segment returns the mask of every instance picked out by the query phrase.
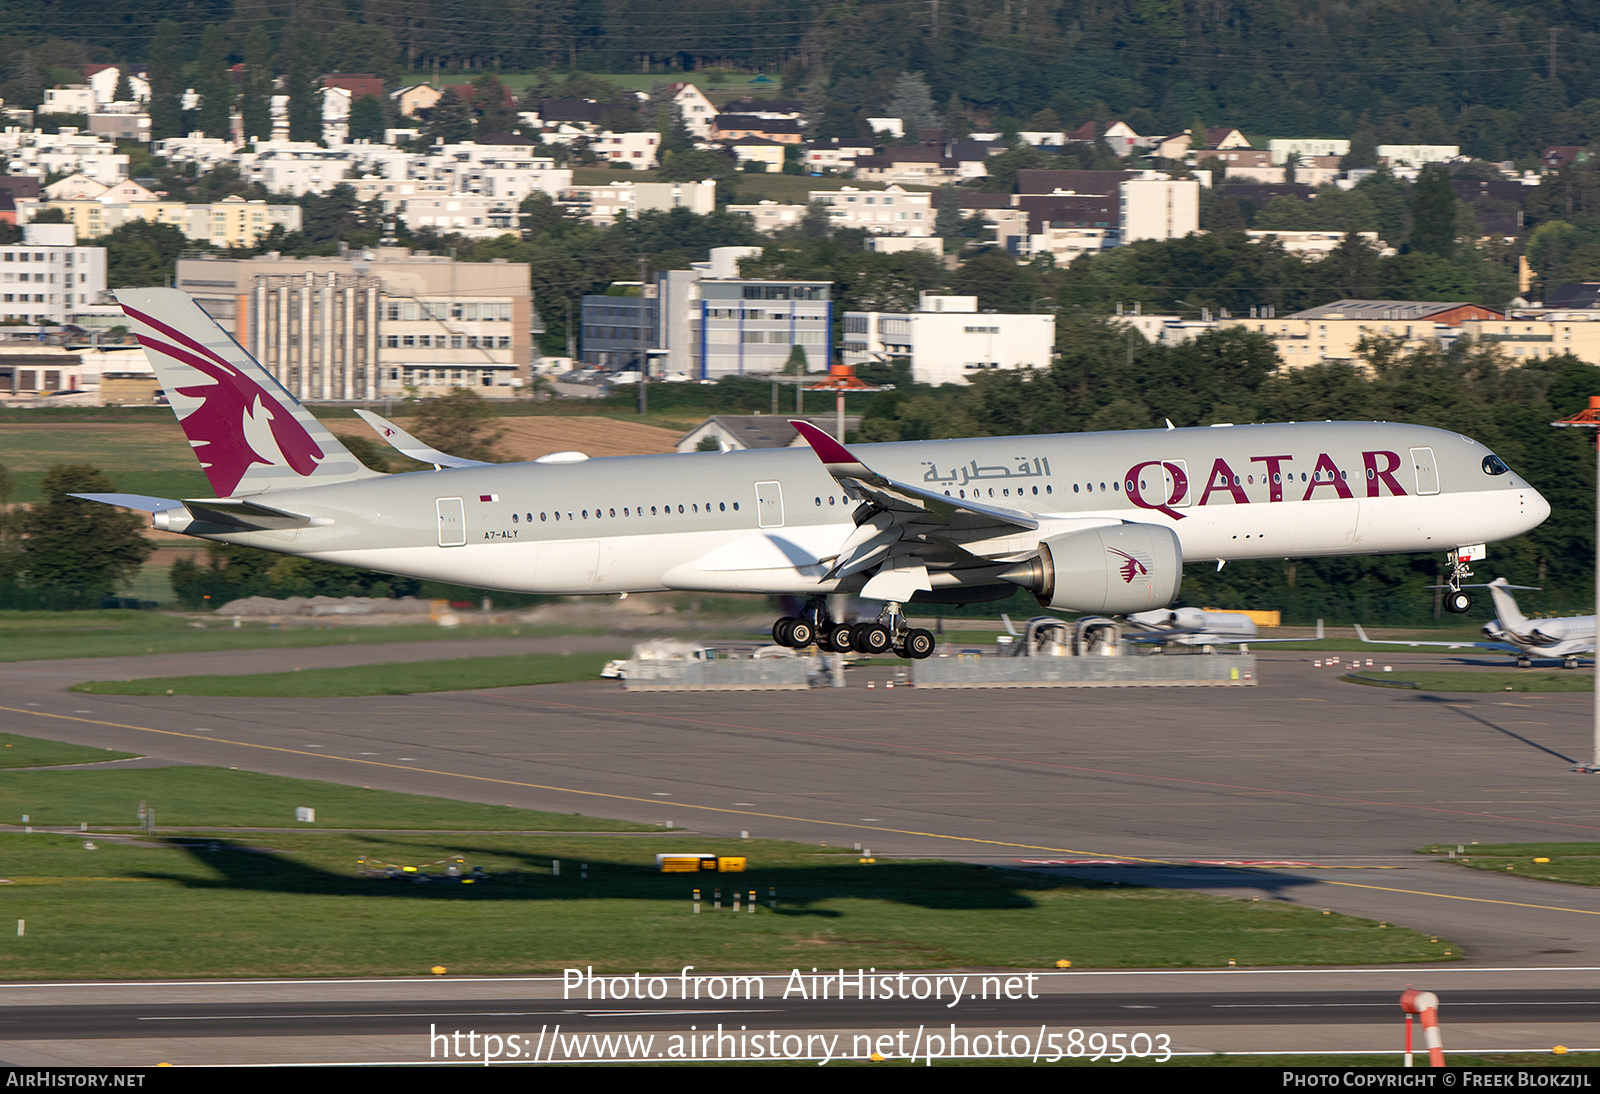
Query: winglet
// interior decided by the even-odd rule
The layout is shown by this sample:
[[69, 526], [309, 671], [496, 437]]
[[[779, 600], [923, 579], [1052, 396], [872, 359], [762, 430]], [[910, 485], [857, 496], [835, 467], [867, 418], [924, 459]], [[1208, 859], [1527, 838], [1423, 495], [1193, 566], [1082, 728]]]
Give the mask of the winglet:
[[821, 461], [831, 470], [840, 466], [864, 467], [859, 460], [841, 443], [822, 430], [804, 420], [791, 419], [790, 423], [815, 451]]
[[385, 418], [367, 410], [357, 408], [354, 412], [383, 440], [403, 455], [420, 462], [433, 464], [436, 468], [482, 466], [483, 462], [452, 456], [426, 445], [402, 428]]
[[[1369, 638], [1363, 629], [1360, 624], [1355, 624], [1354, 628], [1358, 636], [1363, 643], [1380, 644]], [[1322, 636], [1319, 632], [1319, 639]], [[1320, 621], [1319, 622], [1319, 630], [1320, 632]]]

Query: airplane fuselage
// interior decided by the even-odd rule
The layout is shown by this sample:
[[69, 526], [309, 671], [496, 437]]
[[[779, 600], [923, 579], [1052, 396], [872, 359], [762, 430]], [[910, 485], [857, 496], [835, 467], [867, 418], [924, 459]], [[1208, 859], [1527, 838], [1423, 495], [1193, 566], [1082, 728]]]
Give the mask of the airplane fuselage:
[[[929, 566], [934, 589], [994, 581], [982, 564], [1026, 557], [1045, 536], [1099, 524], [1126, 522], [1162, 525], [1177, 534], [1185, 561], [1437, 551], [1509, 538], [1537, 526], [1550, 512], [1544, 499], [1513, 471], [1491, 471], [1486, 447], [1454, 432], [1400, 424], [1329, 422], [929, 441], [855, 446], [850, 450], [882, 475], [948, 496], [1032, 514], [1039, 530], [949, 532]], [[776, 450], [589, 459], [582, 462], [501, 464], [376, 477], [253, 495], [257, 500], [313, 518], [311, 527], [245, 532], [188, 527], [191, 534], [398, 574], [506, 590], [549, 593], [609, 593], [677, 590], [815, 593], [859, 589], [862, 579], [829, 579], [827, 562], [854, 531], [857, 503], [807, 447]]]

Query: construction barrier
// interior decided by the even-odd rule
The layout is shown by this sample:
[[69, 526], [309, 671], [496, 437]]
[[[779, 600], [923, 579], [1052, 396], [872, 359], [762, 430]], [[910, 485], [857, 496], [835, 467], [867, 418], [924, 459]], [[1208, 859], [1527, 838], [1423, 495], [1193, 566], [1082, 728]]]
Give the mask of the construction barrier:
[[625, 691], [695, 691], [716, 690], [739, 691], [778, 690], [808, 690], [811, 670], [806, 658], [791, 657], [754, 660], [739, 659], [695, 660], [631, 660], [626, 663], [623, 680]]
[[916, 688], [973, 688], [1255, 686], [1256, 666], [1254, 654], [1215, 653], [1151, 656], [1103, 657], [1003, 657], [939, 656], [912, 663], [912, 681]]

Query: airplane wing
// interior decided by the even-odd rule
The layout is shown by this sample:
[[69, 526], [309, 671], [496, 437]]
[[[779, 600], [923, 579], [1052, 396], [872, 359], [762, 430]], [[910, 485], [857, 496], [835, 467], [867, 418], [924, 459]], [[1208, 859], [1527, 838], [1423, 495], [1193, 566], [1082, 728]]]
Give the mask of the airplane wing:
[[420, 462], [433, 464], [435, 468], [446, 467], [458, 468], [488, 465], [483, 462], [453, 456], [428, 446], [397, 425], [381, 416], [363, 409], [356, 409], [355, 413], [377, 433], [379, 437], [403, 455]]
[[[920, 551], [948, 552], [961, 549], [944, 537], [953, 531], [1006, 533], [1039, 529], [1039, 519], [1024, 511], [967, 500], [888, 478], [865, 466], [838, 441], [806, 421], [794, 420], [790, 422], [810, 445], [830, 474], [850, 491], [872, 503], [878, 510], [860, 522], [834, 557], [821, 560], [833, 564], [824, 580], [848, 577], [877, 566], [881, 569], [860, 592], [869, 599], [906, 600], [918, 590], [931, 589], [925, 564], [915, 556]], [[968, 556], [974, 564], [988, 561]]]
[[1387, 640], [1371, 640], [1360, 625], [1356, 624], [1355, 629], [1362, 643], [1414, 647], [1436, 647], [1452, 649], [1474, 648], [1487, 649], [1508, 652], [1521, 652], [1517, 646], [1507, 643], [1476, 641], [1471, 640], [1453, 641]]
[[857, 491], [890, 512], [903, 513], [941, 524], [950, 524], [960, 520], [964, 527], [1001, 526], [1031, 530], [1039, 528], [1039, 520], [1025, 511], [985, 504], [974, 500], [959, 500], [926, 488], [889, 479], [866, 467], [838, 441], [808, 422], [793, 419], [791, 423], [810, 445], [833, 477], [856, 487]]

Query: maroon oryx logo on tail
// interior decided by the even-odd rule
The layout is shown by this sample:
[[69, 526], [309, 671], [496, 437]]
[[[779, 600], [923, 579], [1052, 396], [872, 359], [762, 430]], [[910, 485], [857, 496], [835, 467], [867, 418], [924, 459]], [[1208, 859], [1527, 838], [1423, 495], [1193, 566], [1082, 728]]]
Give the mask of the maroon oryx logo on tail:
[[181, 418], [181, 425], [193, 445], [212, 486], [221, 497], [229, 496], [253, 465], [274, 466], [275, 460], [256, 451], [244, 435], [245, 418], [264, 420], [288, 467], [301, 476], [311, 475], [325, 454], [310, 433], [272, 393], [212, 350], [177, 329], [132, 308], [124, 307], [126, 314], [157, 333], [137, 335], [142, 346], [195, 369], [211, 381], [175, 388], [182, 395], [202, 400], [201, 404]]
[[1120, 557], [1125, 560], [1119, 569], [1124, 582], [1130, 584], [1137, 578], [1149, 574], [1149, 568], [1145, 563], [1133, 555], [1115, 548], [1107, 548], [1111, 553]]

